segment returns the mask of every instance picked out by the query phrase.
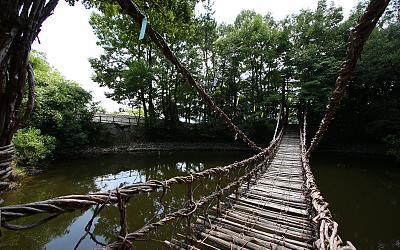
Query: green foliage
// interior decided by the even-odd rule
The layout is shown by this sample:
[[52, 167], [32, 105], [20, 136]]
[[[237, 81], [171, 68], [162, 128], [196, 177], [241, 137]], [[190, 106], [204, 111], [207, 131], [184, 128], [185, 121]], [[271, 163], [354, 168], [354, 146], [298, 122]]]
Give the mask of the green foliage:
[[[143, 41], [138, 41], [138, 26], [128, 17], [106, 9], [101, 9], [103, 13], [94, 13], [91, 17], [90, 22], [98, 38], [98, 44], [102, 46], [105, 53], [98, 58], [90, 58], [90, 62], [95, 71], [94, 80], [102, 86], [106, 86], [114, 90], [107, 95], [114, 100], [137, 109], [142, 109], [147, 125], [155, 123], [158, 117], [163, 116], [167, 122], [175, 123], [178, 119], [177, 111], [180, 107], [177, 99], [181, 97], [186, 98], [194, 94], [192, 90], [180, 87], [182, 80], [168, 62], [160, 60], [161, 56], [146, 35]], [[149, 2], [150, 7], [146, 13], [151, 24], [162, 34], [168, 34], [167, 39], [173, 43], [176, 49], [190, 53], [191, 44], [179, 43], [180, 40], [189, 40], [193, 35], [192, 20], [194, 9], [195, 1], [174, 0], [166, 3], [162, 1], [155, 1]], [[184, 53], [181, 57], [185, 57], [192, 62], [192, 56], [187, 57], [188, 53]]]
[[56, 153], [66, 153], [74, 151], [98, 141], [97, 136], [100, 129], [98, 125], [92, 123], [93, 114], [98, 110], [97, 106], [92, 101], [92, 96], [75, 82], [66, 80], [59, 72], [51, 68], [49, 64], [46, 62], [43, 54], [34, 51], [31, 55], [31, 59], [38, 84], [36, 91], [36, 100], [33, 114], [30, 122], [30, 126], [40, 129], [43, 134], [51, 136], [56, 139]]
[[17, 131], [13, 138], [13, 142], [16, 148], [17, 164], [18, 166], [22, 166], [28, 168], [36, 167], [42, 161], [46, 158], [52, 155], [52, 153], [55, 148], [56, 139], [54, 137], [46, 135], [42, 135], [40, 130], [36, 128], [30, 127], [26, 127], [28, 128], [21, 129]]
[[346, 31], [349, 24], [343, 21], [342, 9], [332, 6], [328, 6], [326, 0], [319, 0], [317, 10], [302, 10], [298, 15], [292, 16], [284, 21], [289, 33], [292, 44], [291, 48], [287, 56], [288, 66], [291, 70], [294, 78], [299, 80], [301, 88], [299, 98], [300, 103], [307, 103], [316, 122], [319, 121], [324, 113], [328, 98], [333, 88], [341, 62], [344, 58], [347, 35]]
[[[151, 23], [166, 39], [173, 50], [213, 99], [235, 122], [255, 137], [272, 129], [270, 124], [277, 114], [277, 105], [283, 101], [293, 105], [308, 105], [310, 135], [315, 130], [324, 114], [329, 96], [335, 84], [338, 71], [345, 55], [349, 28], [354, 25], [366, 6], [367, 1], [362, 1], [346, 20], [341, 9], [325, 0], [319, 0], [315, 10], [303, 10], [278, 22], [269, 14], [263, 16], [251, 10], [241, 11], [233, 24], [216, 24], [212, 0], [202, 1], [203, 10], [199, 16], [193, 17], [195, 1], [174, 0], [163, 5], [156, 1], [146, 11]], [[163, 118], [165, 127], [178, 127], [180, 121], [202, 123], [210, 127], [219, 125], [217, 119], [192, 89], [186, 85], [179, 74], [155, 47], [147, 36], [142, 42], [137, 39], [139, 27], [128, 17], [118, 14], [118, 7], [98, 7], [100, 12], [92, 15], [91, 24], [98, 38], [98, 44], [104, 48], [104, 55], [90, 60], [95, 72], [93, 80], [114, 90], [109, 96], [118, 102], [127, 103], [134, 109], [142, 110], [148, 125], [154, 125]], [[363, 55], [348, 89], [348, 95], [343, 101], [332, 131], [336, 139], [345, 140], [382, 142], [383, 137], [399, 134], [399, 107], [400, 55], [399, 0], [394, 0], [390, 5], [365, 47]]]
[[387, 153], [392, 156], [398, 161], [400, 161], [400, 135], [398, 134], [396, 135], [389, 135], [384, 138], [384, 141], [386, 145], [387, 149]]

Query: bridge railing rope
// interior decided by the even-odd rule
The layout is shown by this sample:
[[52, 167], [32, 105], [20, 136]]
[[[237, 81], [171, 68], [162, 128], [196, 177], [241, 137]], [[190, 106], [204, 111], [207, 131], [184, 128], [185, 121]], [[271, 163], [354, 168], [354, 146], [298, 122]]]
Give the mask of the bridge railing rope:
[[314, 244], [317, 249], [324, 250], [355, 250], [356, 248], [348, 240], [345, 245], [338, 234], [338, 223], [334, 221], [328, 207], [329, 203], [325, 201], [317, 185], [309, 163], [309, 156], [307, 155], [306, 140], [307, 140], [306, 135], [307, 122], [306, 117], [306, 112], [304, 112], [303, 124], [303, 128], [300, 129], [300, 134], [302, 158], [302, 163], [304, 171], [305, 179], [305, 184], [309, 194], [311, 198], [311, 202], [313, 207], [314, 217], [312, 220], [315, 223], [318, 230], [316, 240]]
[[[11, 230], [22, 230], [32, 228], [40, 225], [64, 213], [74, 211], [78, 209], [85, 210], [95, 206], [100, 206], [121, 203], [121, 197], [127, 199], [143, 193], [157, 192], [169, 189], [176, 185], [183, 184], [189, 184], [199, 180], [203, 180], [208, 178], [222, 176], [232, 171], [259, 165], [262, 162], [271, 158], [282, 137], [283, 128], [277, 138], [271, 141], [270, 145], [259, 153], [247, 159], [224, 166], [211, 168], [200, 172], [184, 176], [178, 176], [165, 180], [151, 180], [143, 183], [127, 184], [113, 190], [105, 191], [82, 195], [71, 195], [58, 197], [42, 201], [39, 201], [26, 204], [8, 206], [0, 207], [0, 223], [1, 227]], [[12, 224], [11, 222], [18, 219], [26, 217], [31, 217], [40, 214], [49, 214], [49, 216], [43, 219], [39, 219], [29, 224]], [[213, 198], [216, 195], [211, 195], [205, 198], [197, 205], [200, 205]], [[225, 193], [233, 187], [231, 186], [221, 192], [221, 194]], [[248, 173], [253, 173], [256, 171], [251, 171]], [[176, 216], [181, 213], [177, 213]]]
[[[251, 164], [251, 170], [227, 184], [223, 187], [219, 185], [217, 187], [218, 189], [210, 194], [195, 201], [193, 198], [193, 184], [198, 178], [194, 177], [195, 173], [189, 176], [191, 180], [188, 184], [188, 202], [181, 208], [166, 215], [161, 219], [153, 223], [149, 223], [141, 228], [131, 233], [124, 232], [123, 234], [119, 236], [117, 241], [107, 246], [113, 248], [130, 248], [135, 240], [141, 239], [153, 231], [157, 230], [158, 228], [174, 221], [179, 218], [187, 218], [189, 227], [191, 225], [190, 221], [193, 214], [200, 209], [213, 202], [220, 202], [221, 197], [231, 193], [233, 190], [237, 190], [244, 182], [250, 182], [251, 177], [253, 177], [266, 170], [268, 166], [268, 162], [272, 159], [283, 136], [283, 130], [281, 130], [278, 136], [271, 143], [271, 144], [255, 157], [261, 157], [261, 159], [254, 164]], [[226, 171], [221, 168], [222, 172]], [[186, 231], [190, 232], [191, 228]], [[220, 207], [219, 203], [216, 207]], [[167, 240], [164, 244], [168, 244]]]
[[319, 129], [314, 136], [306, 153], [307, 153], [308, 158], [315, 149], [328, 129], [329, 125], [333, 120], [342, 98], [345, 94], [345, 90], [355, 68], [357, 62], [361, 55], [364, 45], [372, 31], [375, 27], [379, 19], [384, 12], [390, 1], [391, 0], [371, 0], [364, 13], [358, 20], [358, 24], [353, 28], [350, 29], [349, 40], [346, 57], [339, 72], [334, 89], [327, 105], [325, 114], [320, 123]]
[[283, 108], [283, 104], [281, 103], [280, 105], [279, 112], [278, 112], [276, 125], [274, 131], [273, 139], [275, 140], [276, 136], [277, 137], [279, 129], [283, 126], [282, 116]]
[[[222, 109], [217, 106], [211, 98], [205, 91], [203, 87], [196, 81], [192, 75], [176, 56], [172, 51], [163, 37], [153, 28], [151, 24], [146, 25], [146, 33], [154, 43], [160, 50], [164, 55], [176, 68], [180, 72], [190, 85], [196, 90], [198, 94], [218, 118], [222, 119], [228, 127], [230, 129], [234, 132], [235, 136], [241, 139], [251, 148], [256, 151], [261, 151], [262, 149], [256, 145], [253, 141], [249, 139], [243, 131], [237, 126], [231, 120]], [[141, 25], [143, 19], [147, 17], [145, 15], [132, 0], [117, 0], [117, 1], [122, 9], [122, 11], [132, 17], [135, 22], [139, 25]]]
[[350, 242], [344, 244], [338, 234], [338, 223], [334, 221], [328, 208], [329, 204], [324, 199], [318, 188], [309, 163], [309, 159], [311, 154], [315, 149], [328, 129], [329, 125], [333, 120], [342, 98], [345, 94], [345, 90], [355, 68], [357, 62], [361, 55], [364, 45], [375, 26], [391, 0], [372, 0], [367, 7], [363, 15], [358, 19], [358, 23], [355, 27], [350, 29], [349, 41], [346, 58], [342, 64], [336, 81], [335, 88], [329, 100], [325, 114], [315, 135], [311, 141], [310, 147], [307, 150], [306, 126], [307, 128], [306, 113], [304, 113], [303, 123], [303, 127], [300, 132], [302, 156], [302, 162], [305, 173], [306, 182], [306, 186], [311, 197], [314, 210], [316, 216], [312, 219], [316, 224], [319, 231], [315, 245], [318, 249], [326, 250], [349, 249], [356, 249]]

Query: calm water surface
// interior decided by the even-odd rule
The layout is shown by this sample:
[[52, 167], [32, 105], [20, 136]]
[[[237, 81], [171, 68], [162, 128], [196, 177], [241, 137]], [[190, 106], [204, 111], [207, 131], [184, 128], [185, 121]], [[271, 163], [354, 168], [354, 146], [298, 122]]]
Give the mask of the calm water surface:
[[339, 224], [339, 232], [342, 239], [351, 241], [358, 249], [400, 249], [400, 164], [390, 162], [381, 157], [369, 157], [360, 155], [352, 156], [348, 154], [318, 154], [310, 161], [319, 187], [325, 198], [331, 205], [331, 211], [335, 219]]
[[[311, 161], [320, 188], [326, 198], [331, 204], [331, 210], [339, 224], [342, 238], [352, 241], [360, 249], [400, 249], [400, 166], [377, 158], [354, 157], [338, 154], [318, 154]], [[105, 155], [75, 160], [68, 160], [55, 164], [43, 174], [25, 180], [18, 192], [13, 192], [3, 195], [7, 205], [41, 200], [61, 195], [85, 193], [114, 188], [125, 182], [132, 183], [145, 181], [151, 179], [163, 179], [187, 173], [201, 171], [207, 168], [222, 165], [248, 157], [250, 153], [242, 152], [176, 152], [170, 153], [123, 154]], [[92, 216], [93, 210], [66, 213], [48, 223], [37, 228], [21, 232], [2, 231], [3, 235], [0, 241], [0, 249], [72, 249], [84, 234], [84, 228]], [[160, 194], [143, 194], [130, 200], [128, 210], [129, 227], [131, 232], [149, 221], [160, 218], [170, 210], [159, 202]], [[115, 207], [106, 207], [94, 221], [92, 230], [98, 241], [106, 243], [112, 242], [119, 231], [119, 221], [118, 212]], [[170, 192], [164, 197], [163, 201], [173, 207], [179, 207], [185, 200], [187, 189], [183, 186]], [[178, 222], [159, 231], [151, 236], [154, 238], [167, 239], [183, 226]], [[214, 190], [215, 186], [208, 181], [196, 186], [196, 195]], [[81, 244], [79, 249], [92, 249], [96, 247], [96, 243], [88, 237]], [[138, 249], [151, 249], [162, 248], [159, 243], [138, 244]]]

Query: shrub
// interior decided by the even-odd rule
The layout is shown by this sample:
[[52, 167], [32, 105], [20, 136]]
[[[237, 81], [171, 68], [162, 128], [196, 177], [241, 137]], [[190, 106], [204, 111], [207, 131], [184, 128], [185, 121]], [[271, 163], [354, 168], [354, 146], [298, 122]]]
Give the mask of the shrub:
[[28, 127], [17, 131], [13, 138], [13, 142], [16, 148], [17, 164], [20, 166], [28, 168], [33, 168], [38, 166], [38, 164], [46, 158], [50, 156], [55, 148], [56, 141], [54, 137], [46, 135], [42, 135], [40, 130], [36, 128]]
[[99, 111], [97, 104], [93, 102], [91, 94], [81, 87], [78, 83], [65, 79], [58, 71], [54, 69], [47, 63], [43, 54], [33, 51], [30, 57], [37, 81], [36, 96], [34, 111], [29, 125], [40, 130], [43, 135], [48, 135], [55, 138], [55, 144], [54, 157], [71, 153], [90, 145], [104, 142], [101, 132], [101, 126], [92, 123], [94, 113]]
[[387, 149], [387, 153], [392, 156], [394, 156], [397, 161], [400, 161], [400, 135], [389, 135], [384, 138], [384, 139]]

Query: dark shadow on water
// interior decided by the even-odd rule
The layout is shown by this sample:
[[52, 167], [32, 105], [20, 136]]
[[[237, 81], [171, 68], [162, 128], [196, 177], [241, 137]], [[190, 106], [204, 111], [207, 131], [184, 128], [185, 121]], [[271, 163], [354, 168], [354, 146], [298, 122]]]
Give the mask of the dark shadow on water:
[[312, 158], [311, 163], [318, 185], [325, 198], [330, 204], [330, 209], [335, 219], [339, 224], [339, 232], [343, 239], [351, 241], [358, 249], [400, 249], [400, 164], [392, 162], [382, 157], [374, 157], [358, 154], [353, 155], [351, 154], [325, 153], [323, 154], [317, 154]]
[[[400, 165], [378, 158], [344, 154], [325, 154], [315, 154], [312, 159], [311, 164], [319, 186], [327, 201], [331, 203], [331, 210], [339, 225], [340, 234], [343, 239], [352, 241], [360, 249], [400, 249]], [[164, 179], [234, 162], [250, 156], [250, 152], [187, 152], [131, 154], [111, 154], [57, 162], [41, 175], [26, 179], [19, 190], [2, 195], [6, 202], [4, 205], [25, 203], [68, 194], [79, 194], [115, 188], [122, 183], [142, 182], [151, 179]], [[78, 211], [62, 215], [50, 222], [37, 228], [20, 232], [2, 231], [3, 235], [0, 241], [0, 249], [72, 249], [84, 233], [84, 228], [92, 216], [93, 209], [86, 211]], [[152, 219], [158, 219], [172, 210], [160, 204], [160, 194], [143, 194], [129, 200], [128, 216], [130, 232], [137, 229]], [[101, 242], [109, 243], [115, 240], [119, 230], [119, 214], [115, 207], [109, 206], [95, 219], [93, 228], [95, 237]], [[187, 190], [185, 184], [168, 192], [162, 201], [173, 207], [180, 207], [186, 198]], [[183, 222], [181, 221], [170, 226], [164, 227], [150, 236], [160, 239], [168, 239], [178, 231], [184, 232]], [[215, 180], [197, 184], [196, 197], [215, 189]], [[92, 249], [97, 246], [88, 236], [81, 244], [79, 249]], [[137, 249], [154, 249], [162, 247], [157, 243], [146, 243], [137, 243]]]
[[[142, 182], [152, 179], [162, 180], [176, 176], [201, 171], [211, 167], [221, 166], [249, 157], [251, 152], [208, 152], [177, 152], [169, 153], [111, 154], [70, 160], [54, 163], [47, 171], [40, 175], [26, 179], [17, 191], [8, 193], [3, 196], [6, 205], [26, 203], [62, 195], [73, 194], [81, 194], [103, 190], [113, 189], [124, 183], [131, 183]], [[30, 230], [19, 232], [15, 232], [4, 230], [0, 243], [0, 249], [73, 249], [74, 246], [84, 234], [84, 228], [93, 215], [93, 209], [64, 214], [46, 224]], [[128, 206], [128, 220], [130, 231], [139, 228], [152, 219], [159, 219], [172, 210], [163, 207], [160, 203], [160, 193], [154, 194], [143, 194], [131, 199]], [[115, 241], [119, 231], [119, 213], [115, 206], [109, 206], [104, 209], [94, 221], [93, 227], [95, 236], [100, 242], [109, 243]], [[166, 194], [162, 201], [172, 207], [180, 207], [185, 202], [187, 191], [185, 186], [179, 186]], [[183, 226], [179, 223], [171, 227], [164, 227], [153, 236], [157, 238], [171, 238], [172, 233]], [[197, 196], [214, 189], [215, 185], [210, 182], [205, 182], [197, 187]], [[88, 236], [81, 244], [79, 249], [92, 249], [97, 246]], [[136, 246], [140, 249], [153, 249], [161, 246], [147, 243], [140, 243]], [[19, 222], [27, 222], [30, 220], [24, 219]]]

